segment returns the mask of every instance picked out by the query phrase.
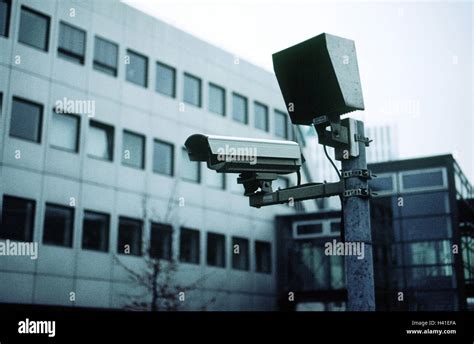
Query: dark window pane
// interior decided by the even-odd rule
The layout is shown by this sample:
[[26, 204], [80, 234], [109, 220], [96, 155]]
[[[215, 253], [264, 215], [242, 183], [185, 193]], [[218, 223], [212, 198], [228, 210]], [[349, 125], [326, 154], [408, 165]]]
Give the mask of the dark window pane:
[[63, 58], [80, 64], [84, 64], [85, 55], [86, 39], [86, 33], [82, 30], [65, 23], [61, 21], [60, 26], [58, 49], [58, 55]]
[[255, 127], [262, 130], [267, 131], [269, 130], [268, 119], [268, 107], [260, 103], [256, 102], [255, 101], [254, 105]]
[[257, 241], [255, 243], [256, 271], [258, 272], [267, 273], [271, 273], [272, 269], [271, 256], [271, 245], [269, 242]]
[[113, 141], [114, 131], [113, 127], [94, 121], [90, 121], [89, 134], [87, 140], [87, 153], [89, 156], [110, 161], [112, 161], [113, 157]]
[[296, 234], [299, 235], [307, 235], [322, 234], [323, 230], [323, 226], [322, 223], [310, 223], [306, 224], [298, 224], [296, 228]]
[[236, 237], [232, 237], [232, 268], [239, 270], [249, 270], [249, 240], [242, 238]]
[[287, 118], [286, 114], [280, 111], [276, 110], [275, 111], [275, 135], [278, 137], [286, 139], [288, 138], [288, 133]]
[[427, 217], [415, 218], [403, 219], [402, 222], [403, 235], [402, 240], [407, 241], [436, 239], [447, 238], [451, 236], [448, 224], [451, 221], [449, 217], [443, 216], [439, 217]]
[[156, 64], [156, 91], [160, 93], [171, 97], [175, 97], [175, 70], [174, 68], [158, 62]]
[[136, 220], [123, 217], [119, 217], [119, 224], [117, 252], [120, 254], [128, 254], [138, 256], [142, 255], [142, 223], [140, 220]]
[[233, 93], [232, 98], [233, 98], [232, 107], [232, 116], [235, 121], [247, 124], [248, 122], [247, 98], [244, 97], [235, 93]]
[[74, 211], [72, 208], [50, 204], [46, 204], [43, 234], [43, 243], [46, 244], [62, 246], [68, 247], [72, 247], [74, 219]]
[[150, 245], [150, 249], [149, 254], [152, 258], [170, 260], [172, 259], [172, 226], [165, 224], [152, 223], [151, 230]]
[[42, 115], [43, 109], [42, 105], [17, 98], [13, 98], [11, 119], [10, 126], [10, 136], [27, 140], [40, 143], [41, 137]]
[[207, 264], [210, 266], [225, 267], [225, 236], [220, 234], [212, 233], [207, 233]]
[[386, 191], [392, 191], [394, 190], [393, 181], [393, 177], [391, 176], [388, 176], [384, 177], [378, 177], [369, 181], [369, 185], [373, 191], [377, 192], [377, 191], [381, 192]]
[[330, 232], [333, 233], [339, 233], [341, 228], [341, 223], [339, 222], [331, 222], [330, 225]]
[[225, 91], [223, 88], [216, 85], [210, 83], [209, 86], [209, 111], [215, 113], [225, 116]]
[[92, 250], [107, 252], [109, 248], [109, 215], [90, 211], [85, 211], [84, 214], [83, 227], [82, 248]]
[[184, 99], [183, 97], [184, 102], [193, 105], [200, 107], [201, 105], [201, 81], [200, 79], [189, 74], [185, 73], [184, 76]]
[[181, 173], [181, 177], [183, 180], [190, 181], [198, 183], [200, 182], [200, 168], [201, 166], [199, 162], [194, 161], [190, 161], [187, 152], [183, 147], [182, 152], [182, 156]]
[[406, 174], [402, 176], [403, 182], [403, 189], [418, 188], [438, 186], [442, 187], [444, 184], [443, 178], [443, 174], [441, 170], [435, 171], [419, 173], [411, 174]]
[[186, 263], [199, 264], [200, 258], [200, 232], [197, 230], [181, 228], [180, 235], [180, 261]]
[[78, 152], [79, 134], [79, 129], [80, 117], [74, 115], [57, 113], [53, 111], [52, 119], [51, 123], [50, 142], [51, 146], [63, 149], [74, 152]]
[[49, 28], [49, 17], [35, 11], [22, 6], [21, 9], [21, 13], [19, 35], [19, 42], [23, 43], [30, 46], [46, 51], [48, 50]]
[[126, 70], [126, 80], [135, 84], [145, 87], [147, 87], [148, 63], [148, 58], [140, 54], [134, 52], [130, 50], [127, 50], [127, 55], [129, 59]]
[[449, 212], [448, 196], [447, 192], [437, 192], [435, 193], [429, 193], [413, 194], [401, 195], [403, 199], [403, 206], [398, 207], [400, 208], [401, 216], [414, 216], [436, 214], [444, 214]]
[[95, 36], [94, 61], [94, 69], [105, 73], [113, 76], [117, 76], [118, 54], [118, 45], [102, 38]]
[[122, 163], [125, 165], [141, 169], [145, 168], [144, 167], [145, 145], [145, 137], [141, 135], [135, 134], [124, 130], [123, 135], [123, 142]]
[[21, 198], [3, 195], [2, 220], [0, 228], [0, 238], [21, 241], [32, 242], [33, 234], [35, 211], [35, 201]]
[[154, 141], [153, 160], [153, 170], [154, 172], [167, 175], [172, 176], [174, 172], [174, 146], [171, 144], [156, 140]]
[[9, 29], [10, 17], [11, 13], [10, 11], [11, 7], [11, 3], [10, 0], [0, 0], [0, 36], [8, 37], [9, 33]]

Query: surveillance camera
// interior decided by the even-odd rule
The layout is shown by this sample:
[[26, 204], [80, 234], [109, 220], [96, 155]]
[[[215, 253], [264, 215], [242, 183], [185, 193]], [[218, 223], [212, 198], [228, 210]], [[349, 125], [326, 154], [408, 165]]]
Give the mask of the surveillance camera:
[[290, 174], [288, 173], [298, 172], [304, 160], [301, 151], [300, 147], [296, 142], [290, 141], [269, 140], [208, 135], [197, 134], [190, 136], [184, 143], [191, 161], [203, 161], [207, 163], [208, 168], [221, 173], [244, 173], [248, 172], [261, 173]]

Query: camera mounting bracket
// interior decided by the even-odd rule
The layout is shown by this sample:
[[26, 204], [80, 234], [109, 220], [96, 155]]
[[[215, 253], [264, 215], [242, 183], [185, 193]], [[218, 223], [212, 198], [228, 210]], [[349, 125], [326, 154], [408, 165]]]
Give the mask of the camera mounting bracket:
[[244, 195], [247, 196], [251, 196], [255, 194], [259, 189], [264, 193], [270, 193], [273, 191], [271, 185], [273, 180], [277, 180], [278, 176], [276, 173], [268, 173], [248, 172], [244, 172], [239, 174], [237, 181], [238, 184], [243, 184], [245, 190]]

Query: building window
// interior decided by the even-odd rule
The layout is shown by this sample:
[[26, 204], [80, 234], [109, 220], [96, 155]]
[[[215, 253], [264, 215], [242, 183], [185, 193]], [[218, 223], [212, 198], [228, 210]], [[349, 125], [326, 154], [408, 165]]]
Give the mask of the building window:
[[89, 136], [87, 140], [87, 152], [88, 156], [109, 161], [113, 161], [113, 149], [114, 131], [113, 127], [94, 121], [90, 121], [89, 130]]
[[225, 89], [221, 87], [211, 83], [209, 83], [209, 111], [220, 115], [225, 116]]
[[196, 77], [186, 73], [184, 73], [184, 99], [183, 97], [184, 102], [201, 108], [201, 80]]
[[184, 180], [199, 183], [201, 175], [200, 162], [192, 161], [190, 161], [187, 152], [185, 148], [182, 149], [181, 170], [181, 178]]
[[247, 102], [247, 98], [238, 94], [234, 93], [232, 95], [233, 102], [232, 103], [232, 115], [234, 120], [241, 123], [247, 124], [248, 122]]
[[154, 172], [166, 175], [173, 176], [174, 172], [174, 145], [172, 144], [161, 141], [154, 139], [153, 162], [153, 170]]
[[46, 204], [43, 234], [43, 243], [45, 244], [69, 247], [72, 247], [73, 237], [74, 216], [74, 212], [73, 208], [50, 204]]
[[0, 92], [0, 118], [2, 117], [3, 113], [3, 94], [4, 93]]
[[128, 218], [124, 217], [119, 217], [119, 223], [117, 253], [122, 254], [126, 254], [138, 256], [141, 256], [142, 252], [142, 221]]
[[43, 106], [39, 104], [22, 99], [13, 97], [12, 110], [10, 126], [10, 136], [39, 143], [40, 143], [41, 139], [42, 116]]
[[143, 169], [145, 164], [144, 162], [145, 152], [145, 136], [137, 134], [124, 130], [123, 133], [123, 149], [122, 164], [128, 166]]
[[244, 238], [236, 237], [232, 237], [232, 265], [233, 269], [242, 270], [249, 270], [249, 240]]
[[226, 256], [225, 247], [225, 236], [221, 234], [213, 233], [207, 233], [207, 265], [211, 266], [220, 267], [225, 267], [225, 254]]
[[60, 27], [58, 49], [58, 56], [73, 62], [80, 64], [84, 64], [85, 55], [86, 39], [86, 32], [80, 29], [63, 22], [60, 22]]
[[285, 113], [277, 110], [275, 110], [275, 135], [278, 137], [286, 139], [288, 138], [288, 134], [287, 117]]
[[52, 147], [61, 149], [73, 152], [78, 152], [79, 142], [80, 117], [75, 115], [69, 114], [64, 114], [53, 111], [52, 119], [51, 123], [50, 144]]
[[9, 33], [9, 27], [10, 19], [11, 11], [10, 13], [11, 5], [11, 1], [9, 0], [0, 0], [0, 36], [8, 37]]
[[401, 172], [402, 186], [402, 190], [413, 189], [432, 189], [443, 188], [447, 183], [445, 182], [446, 178], [444, 169], [433, 169], [429, 170], [424, 170]]
[[35, 201], [27, 199], [4, 195], [3, 200], [2, 215], [1, 219], [0, 234], [0, 239], [7, 239], [19, 241], [31, 242], [33, 239], [33, 234], [35, 211]]
[[172, 260], [172, 226], [167, 224], [156, 223], [152, 223], [151, 226], [150, 245], [150, 249], [149, 253], [150, 257], [157, 259]]
[[127, 61], [126, 76], [126, 80], [137, 85], [142, 86], [146, 88], [148, 82], [147, 78], [148, 72], [148, 58], [142, 55], [131, 50], [127, 50], [127, 57], [128, 57]]
[[225, 174], [223, 173], [217, 173], [216, 171], [205, 168], [206, 174], [206, 185], [219, 189], [225, 189]]
[[19, 42], [27, 45], [44, 51], [48, 51], [50, 18], [43, 14], [23, 6], [21, 8], [21, 13], [19, 35]]
[[83, 227], [82, 248], [85, 249], [106, 252], [108, 252], [109, 248], [109, 228], [110, 218], [108, 214], [101, 213], [90, 211], [85, 211], [84, 214]]
[[156, 62], [156, 83], [155, 88], [157, 92], [175, 98], [175, 82], [176, 72], [175, 68], [159, 62]]
[[271, 261], [271, 245], [269, 242], [257, 241], [255, 243], [256, 271], [259, 272], [264, 273], [268, 273], [270, 274], [272, 270]]
[[268, 110], [267, 106], [258, 102], [254, 102], [254, 112], [255, 128], [257, 128], [268, 132], [269, 130]]
[[186, 263], [199, 264], [200, 260], [200, 232], [197, 230], [185, 228], [181, 228], [180, 235], [180, 261]]
[[118, 45], [112, 42], [99, 37], [95, 35], [94, 59], [93, 64], [94, 69], [113, 76], [117, 76], [118, 68]]

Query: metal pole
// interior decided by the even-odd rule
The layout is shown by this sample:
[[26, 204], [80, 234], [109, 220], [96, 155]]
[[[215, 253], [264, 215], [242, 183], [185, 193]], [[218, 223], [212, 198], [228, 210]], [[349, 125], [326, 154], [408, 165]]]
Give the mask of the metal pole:
[[[348, 311], [375, 311], [373, 259], [370, 219], [369, 198], [355, 196], [346, 198], [343, 211], [345, 235], [345, 242], [364, 243], [364, 258], [360, 259], [355, 255], [346, 255], [345, 262], [346, 279], [348, 300], [347, 307]], [[359, 157], [347, 159], [342, 159], [342, 170], [346, 171], [363, 169], [367, 169], [365, 145], [363, 142], [357, 141], [359, 145]], [[362, 188], [367, 188], [367, 180], [363, 178], [354, 177], [346, 178], [345, 182], [346, 190]], [[361, 121], [357, 121], [357, 131], [360, 136], [364, 137], [364, 123]]]

